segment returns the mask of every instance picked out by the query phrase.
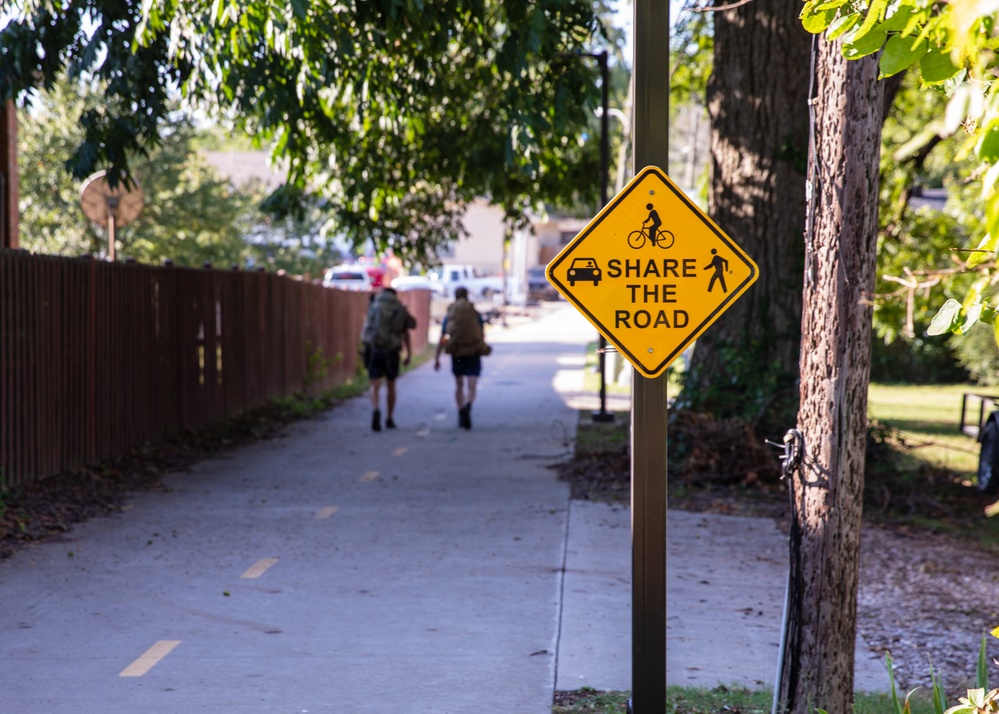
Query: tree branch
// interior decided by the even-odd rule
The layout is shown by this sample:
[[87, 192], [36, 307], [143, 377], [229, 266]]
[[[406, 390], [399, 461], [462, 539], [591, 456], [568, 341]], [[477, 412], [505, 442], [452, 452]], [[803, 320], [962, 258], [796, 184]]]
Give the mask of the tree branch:
[[716, 7], [703, 6], [690, 8], [691, 12], [699, 13], [716, 12], [720, 12], [732, 9], [734, 9], [752, 2], [754, 0], [738, 0], [738, 1], [730, 4]]

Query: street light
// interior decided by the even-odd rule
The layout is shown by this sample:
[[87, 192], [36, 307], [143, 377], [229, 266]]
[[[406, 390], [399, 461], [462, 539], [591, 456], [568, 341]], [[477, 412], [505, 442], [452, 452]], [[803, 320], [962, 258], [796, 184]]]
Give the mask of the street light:
[[[600, 146], [601, 156], [600, 211], [608, 204], [609, 155], [609, 133], [608, 128], [610, 112], [608, 104], [609, 90], [608, 52], [606, 50], [599, 53], [583, 53], [578, 56], [596, 59], [599, 65], [601, 74], [601, 142]], [[600, 405], [599, 411], [592, 412], [592, 421], [609, 423], [614, 421], [614, 415], [606, 410], [606, 353], [608, 349], [606, 338], [601, 333], [599, 336], [598, 357], [600, 376], [600, 387], [599, 391]]]

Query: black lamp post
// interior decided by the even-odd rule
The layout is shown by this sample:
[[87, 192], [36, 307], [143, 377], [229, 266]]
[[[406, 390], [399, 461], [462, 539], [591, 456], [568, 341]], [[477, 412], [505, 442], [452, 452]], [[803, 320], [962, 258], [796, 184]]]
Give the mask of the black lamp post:
[[[600, 67], [602, 96], [601, 97], [601, 165], [600, 206], [601, 210], [608, 204], [609, 156], [609, 108], [608, 104], [609, 94], [609, 83], [608, 54], [606, 50], [599, 53], [586, 53], [581, 56], [597, 59]], [[600, 386], [599, 390], [600, 406], [599, 411], [592, 412], [592, 419], [596, 422], [614, 422], [614, 415], [606, 410], [606, 362], [607, 342], [605, 336], [599, 334], [598, 357], [600, 376]]]

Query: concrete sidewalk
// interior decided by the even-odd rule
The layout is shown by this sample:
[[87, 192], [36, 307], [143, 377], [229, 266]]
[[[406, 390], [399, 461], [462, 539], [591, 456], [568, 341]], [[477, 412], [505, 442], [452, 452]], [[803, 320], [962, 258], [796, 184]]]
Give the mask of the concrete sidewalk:
[[[712, 687], [731, 684], [754, 689], [773, 688], [777, 669], [788, 553], [787, 539], [772, 520], [669, 510], [667, 520], [667, 684], [681, 686]], [[627, 508], [573, 500], [570, 511], [562, 632], [559, 652], [556, 689], [569, 690], [586, 686], [601, 690], [631, 689], [630, 634], [630, 516]], [[888, 692], [887, 669], [858, 636], [855, 654], [855, 687], [858, 691]]]
[[[571, 455], [577, 407], [589, 407], [580, 384], [584, 345], [596, 335], [573, 309], [561, 303], [538, 319], [487, 334], [496, 351], [486, 361], [470, 433], [456, 427], [452, 378], [425, 365], [402, 378], [395, 430], [372, 433], [367, 399], [352, 399], [314, 420], [294, 424], [282, 438], [249, 446], [166, 479], [166, 489], [137, 495], [124, 513], [81, 525], [62, 538], [27, 548], [0, 564], [0, 688], [3, 711], [79, 714], [227, 712], [461, 713], [548, 714], [554, 688], [630, 689], [630, 540], [627, 509], [574, 501], [549, 466]], [[770, 687], [775, 666], [787, 547], [772, 523], [669, 512], [669, 683], [687, 684], [743, 683]]]

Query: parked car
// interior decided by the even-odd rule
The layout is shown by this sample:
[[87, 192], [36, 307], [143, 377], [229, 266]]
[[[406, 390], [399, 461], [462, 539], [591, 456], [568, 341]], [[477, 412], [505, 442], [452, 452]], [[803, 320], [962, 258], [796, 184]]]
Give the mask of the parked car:
[[491, 299], [495, 296], [501, 296], [504, 291], [504, 281], [502, 276], [486, 276], [479, 274], [471, 265], [446, 264], [438, 271], [433, 271], [430, 275], [432, 281], [436, 284], [438, 295], [445, 297], [452, 297], [456, 287], [464, 287], [468, 290], [471, 297]]
[[440, 287], [426, 276], [418, 275], [407, 275], [394, 278], [391, 282], [391, 287], [401, 292], [418, 289], [426, 289], [435, 294]]
[[545, 266], [535, 266], [527, 269], [528, 298], [538, 300], [553, 300], [558, 298], [558, 292], [549, 282], [545, 273]]
[[367, 272], [363, 267], [345, 266], [337, 266], [327, 270], [322, 284], [326, 287], [333, 287], [345, 290], [360, 291], [372, 290], [373, 285]]

